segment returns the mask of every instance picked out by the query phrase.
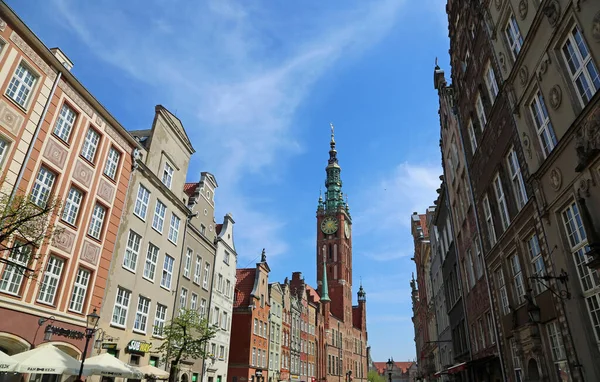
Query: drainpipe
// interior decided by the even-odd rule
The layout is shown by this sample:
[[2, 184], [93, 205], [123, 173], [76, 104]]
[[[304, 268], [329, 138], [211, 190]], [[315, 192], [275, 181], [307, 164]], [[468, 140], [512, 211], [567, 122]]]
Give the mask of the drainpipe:
[[45, 104], [39, 121], [38, 122], [31, 141], [24, 159], [20, 169], [14, 186], [13, 187], [9, 197], [9, 201], [8, 206], [12, 202], [16, 192], [23, 177], [26, 166], [40, 131], [51, 102], [56, 90], [56, 88], [62, 76], [62, 72], [59, 70], [57, 76], [52, 86], [51, 91]]

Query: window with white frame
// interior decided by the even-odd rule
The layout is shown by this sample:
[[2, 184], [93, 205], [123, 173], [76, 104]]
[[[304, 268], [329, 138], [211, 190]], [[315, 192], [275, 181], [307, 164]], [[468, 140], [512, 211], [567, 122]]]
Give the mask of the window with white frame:
[[53, 133], [64, 142], [68, 142], [70, 137], [71, 132], [75, 122], [77, 115], [73, 109], [66, 103], [63, 103], [60, 111], [54, 128]]
[[94, 207], [93, 211], [88, 230], [88, 235], [98, 240], [100, 239], [102, 228], [104, 223], [104, 219], [106, 214], [106, 208], [97, 202]]
[[469, 120], [468, 126], [467, 131], [468, 129], [469, 140], [471, 145], [472, 151], [473, 155], [474, 154], [477, 148], [477, 143], [475, 131], [474, 126], [472, 120]]
[[192, 249], [188, 248], [187, 247], [184, 263], [184, 267], [183, 276], [189, 279], [190, 275], [191, 262], [192, 254], [193, 254]]
[[81, 153], [81, 156], [90, 162], [94, 162], [95, 157], [100, 137], [99, 133], [94, 129], [90, 127], [87, 132], [84, 141]]
[[224, 263], [228, 265], [229, 265], [229, 262], [230, 256], [229, 252], [225, 251], [224, 252]]
[[0, 136], [0, 167], [2, 164], [9, 145], [8, 141], [4, 139], [4, 138]]
[[156, 268], [159, 252], [159, 248], [153, 244], [149, 242], [146, 257], [144, 265], [144, 270], [143, 277], [153, 282], [154, 280]]
[[155, 212], [153, 217], [152, 228], [153, 228], [160, 233], [162, 233], [166, 212], [166, 205], [164, 204], [159, 200], [156, 201]]
[[503, 272], [501, 267], [496, 270], [496, 281], [498, 289], [499, 296], [498, 297], [501, 303], [502, 311], [503, 314], [506, 315], [510, 313], [510, 308], [507, 291], [504, 277]]
[[230, 297], [231, 295], [231, 284], [230, 280], [226, 280], [225, 295], [226, 297]]
[[596, 65], [590, 53], [581, 31], [578, 26], [574, 26], [568, 36], [562, 47], [562, 51], [567, 64], [572, 81], [577, 91], [582, 106], [586, 105], [600, 88], [600, 76]]
[[30, 97], [38, 77], [23, 61], [18, 66], [6, 90], [6, 95], [16, 102], [20, 107], [26, 108]]
[[194, 271], [193, 282], [198, 285], [200, 284], [201, 273], [202, 269], [202, 259], [200, 256], [196, 256], [195, 266]]
[[45, 270], [39, 292], [38, 301], [43, 303], [53, 305], [60, 280], [64, 264], [64, 260], [54, 256], [50, 256]]
[[122, 327], [125, 327], [128, 310], [129, 303], [131, 295], [131, 292], [123, 288], [118, 287], [112, 317], [111, 324]]
[[133, 272], [136, 272], [137, 261], [139, 254], [140, 245], [142, 237], [130, 229], [127, 244], [125, 254], [123, 260], [123, 268], [127, 269]]
[[562, 335], [559, 328], [558, 319], [548, 323], [546, 327], [548, 333], [549, 341], [552, 353], [552, 357], [554, 362], [566, 360], [566, 354], [562, 338]]
[[494, 246], [496, 242], [496, 236], [493, 219], [491, 212], [491, 209], [488, 196], [486, 194], [483, 199], [483, 206], [484, 216], [488, 233], [488, 237], [490, 248]]
[[483, 320], [484, 319], [480, 318], [478, 320], [478, 325], [479, 335], [481, 342], [482, 349], [485, 349], [486, 345], [486, 337], [483, 326]]
[[228, 315], [226, 311], [223, 311], [221, 318], [221, 327], [223, 330], [227, 330], [228, 320]]
[[78, 189], [74, 187], [71, 187], [67, 196], [64, 207], [62, 216], [62, 220], [69, 224], [74, 226], [77, 220], [78, 214], [83, 197], [83, 193]]
[[517, 345], [514, 337], [509, 339], [510, 343], [512, 359], [513, 367], [515, 375], [515, 382], [522, 382], [522, 377], [521, 362], [517, 348]]
[[545, 103], [544, 99], [540, 91], [538, 90], [530, 103], [529, 107], [544, 157], [545, 158], [547, 157], [557, 144], [557, 140]]
[[478, 280], [483, 276], [484, 272], [484, 267], [483, 256], [481, 251], [479, 247], [478, 238], [476, 237], [473, 241], [473, 246], [472, 246], [475, 259], [476, 268], [476, 276]]
[[510, 223], [510, 219], [509, 217], [505, 194], [503, 190], [502, 183], [499, 174], [496, 174], [493, 182], [494, 184], [494, 189], [497, 203], [502, 225], [503, 231], [507, 229]]
[[190, 305], [190, 309], [196, 311], [198, 307], [198, 295], [192, 292], [191, 294]]
[[204, 274], [203, 281], [203, 285], [202, 285], [204, 289], [207, 289], [209, 284], [210, 272], [210, 265], [207, 261], [207, 263], [205, 263]]
[[469, 289], [473, 288], [475, 284], [474, 267], [474, 266], [471, 249], [468, 249], [466, 253], [466, 268], [468, 279]]
[[485, 81], [488, 92], [490, 99], [491, 104], [493, 104], [496, 98], [499, 91], [498, 85], [496, 79], [493, 67], [489, 61], [485, 70]]
[[225, 355], [225, 347], [222, 345], [220, 345], [219, 350], [219, 359], [224, 359]]
[[223, 290], [223, 278], [222, 274], [219, 273], [217, 277], [217, 283], [216, 288], [218, 292], [222, 292]]
[[519, 305], [525, 302], [525, 289], [522, 271], [518, 255], [516, 253], [510, 256], [510, 261], [513, 279], [513, 285], [516, 299]]
[[162, 304], [157, 304], [153, 328], [153, 335], [158, 337], [162, 337], [163, 333], [164, 326], [166, 321], [167, 311], [167, 306], [161, 305]]
[[220, 309], [217, 307], [214, 308], [213, 325], [218, 326], [220, 321]]
[[35, 204], [44, 209], [47, 203], [51, 193], [54, 183], [56, 177], [55, 174], [48, 170], [46, 167], [42, 166], [39, 170], [38, 174], [35, 180], [31, 193], [31, 201]]
[[146, 333], [146, 330], [150, 305], [150, 299], [147, 298], [140, 295], [138, 301], [137, 311], [136, 313], [133, 330], [139, 332]]
[[140, 184], [138, 190], [134, 210], [134, 214], [141, 218], [143, 220], [145, 220], [148, 208], [150, 194], [149, 190]]
[[177, 244], [179, 231], [180, 222], [180, 218], [178, 217], [173, 213], [172, 213], [171, 217], [169, 230], [168, 235], [168, 239], [175, 244]]
[[162, 178], [162, 183], [170, 189], [171, 188], [174, 171], [173, 167], [167, 162], [166, 162], [164, 166]]
[[207, 300], [203, 298], [202, 298], [200, 302], [200, 310], [199, 312], [201, 317], [204, 318], [206, 313]]
[[488, 329], [489, 339], [491, 344], [495, 344], [495, 333], [494, 326], [491, 314], [489, 311], [486, 314], [487, 323]]
[[484, 131], [487, 122], [487, 118], [485, 113], [485, 109], [483, 103], [480, 93], [477, 93], [475, 104], [476, 112], [480, 126], [481, 130]]
[[525, 186], [522, 173], [518, 159], [516, 151], [512, 147], [507, 156], [506, 160], [507, 160], [512, 187], [516, 201], [517, 206], [519, 210], [522, 209], [528, 200], [527, 192]]
[[24, 275], [23, 268], [21, 267], [27, 267], [31, 258], [32, 250], [31, 246], [25, 246], [17, 242], [14, 243], [9, 258], [10, 262], [5, 265], [0, 282], [0, 291], [14, 295], [19, 295]]
[[107, 158], [104, 170], [104, 174], [111, 179], [115, 180], [116, 175], [121, 156], [120, 152], [113, 147], [110, 147]]
[[535, 279], [537, 277], [542, 277], [546, 275], [546, 271], [545, 266], [540, 247], [537, 235], [533, 234], [527, 241], [527, 246], [532, 270], [531, 274], [532, 278], [532, 282], [534, 291], [538, 294], [546, 290], [546, 288], [541, 280]]
[[187, 308], [187, 299], [188, 291], [187, 289], [182, 287], [181, 289], [180, 296], [179, 304], [180, 312]]
[[505, 28], [505, 33], [507, 40], [513, 59], [517, 60], [516, 59], [521, 49], [523, 42], [523, 38], [521, 34], [518, 26], [517, 21], [513, 14], [511, 14], [508, 20], [507, 24]]
[[161, 280], [161, 286], [165, 288], [170, 290], [172, 281], [172, 279], [174, 264], [175, 259], [169, 255], [165, 255]]
[[71, 297], [69, 306], [69, 310], [78, 313], [82, 313], [83, 309], [83, 306], [86, 296], [91, 273], [87, 269], [79, 268], [76, 276]]
[[586, 234], [577, 204], [573, 201], [568, 207], [563, 210], [562, 215], [564, 225], [574, 264], [577, 270], [583, 296], [586, 301], [586, 305], [593, 329], [596, 337], [596, 341], [600, 342], [600, 278], [597, 271], [588, 267], [587, 264], [591, 259], [585, 254], [590, 250]]

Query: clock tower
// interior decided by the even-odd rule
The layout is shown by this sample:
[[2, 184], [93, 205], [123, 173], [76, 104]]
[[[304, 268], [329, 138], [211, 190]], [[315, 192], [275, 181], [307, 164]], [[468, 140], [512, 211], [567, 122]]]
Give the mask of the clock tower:
[[[338, 163], [336, 147], [334, 136], [334, 128], [331, 124], [331, 138], [328, 164], [326, 168], [325, 197], [319, 196], [317, 215], [317, 282], [321, 297], [325, 293], [323, 286], [327, 288], [330, 301], [330, 312], [344, 322], [352, 322], [352, 244], [351, 231], [352, 223], [348, 203], [344, 199], [342, 191], [342, 182], [340, 176], [341, 168]], [[326, 282], [322, 282], [325, 276]]]

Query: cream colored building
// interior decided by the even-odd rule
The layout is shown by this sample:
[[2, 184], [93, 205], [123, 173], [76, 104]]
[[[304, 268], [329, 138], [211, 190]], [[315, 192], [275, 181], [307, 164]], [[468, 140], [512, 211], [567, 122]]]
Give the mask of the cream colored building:
[[142, 365], [150, 364], [165, 368], [159, 361], [162, 356], [154, 351], [161, 344], [161, 329], [175, 314], [176, 301], [179, 297], [178, 276], [184, 254], [184, 234], [187, 220], [190, 213], [184, 191], [185, 179], [190, 157], [194, 151], [180, 121], [161, 105], [155, 107], [155, 117], [151, 129], [130, 132], [144, 148], [134, 152], [134, 168], [126, 198], [125, 208], [119, 229], [113, 258], [111, 263], [104, 302], [100, 314], [100, 330], [96, 336], [96, 348], [93, 353], [107, 352], [132, 365]]
[[277, 382], [280, 378], [281, 337], [283, 302], [283, 290], [279, 282], [274, 282], [269, 284], [269, 302], [271, 306], [269, 317], [269, 322], [270, 334], [269, 332], [268, 368], [269, 382]]

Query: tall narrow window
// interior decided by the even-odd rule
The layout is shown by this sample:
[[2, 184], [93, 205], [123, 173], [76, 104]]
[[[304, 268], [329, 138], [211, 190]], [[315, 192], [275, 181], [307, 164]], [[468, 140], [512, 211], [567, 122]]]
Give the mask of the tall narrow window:
[[477, 143], [475, 131], [474, 126], [472, 120], [469, 120], [468, 127], [468, 133], [471, 146], [472, 150], [473, 155], [474, 154], [477, 148]]
[[195, 311], [198, 307], [198, 295], [192, 292], [191, 295], [190, 305], [190, 309]]
[[53, 133], [64, 142], [68, 142], [76, 117], [77, 116], [74, 110], [67, 104], [63, 103], [57, 119], [56, 124], [54, 128]]
[[141, 236], [136, 233], [130, 229], [127, 244], [125, 254], [123, 260], [123, 267], [133, 272], [136, 272], [137, 261], [139, 254], [140, 244], [141, 240]]
[[504, 277], [503, 272], [500, 267], [496, 272], [496, 281], [498, 289], [499, 296], [498, 297], [501, 303], [502, 311], [504, 315], [510, 314], [510, 308], [506, 286]]
[[185, 288], [181, 288], [179, 304], [180, 312], [187, 308], [187, 302], [188, 290]]
[[30, 96], [37, 80], [37, 76], [25, 65], [22, 62], [17, 68], [6, 90], [6, 95], [9, 97], [22, 107], [26, 108]]
[[491, 209], [488, 196], [486, 194], [483, 199], [483, 208], [486, 225], [488, 233], [488, 237], [490, 248], [494, 246], [496, 242], [496, 235], [492, 216]]
[[83, 268], [79, 268], [76, 277], [69, 306], [69, 310], [80, 314], [83, 310], [83, 305], [86, 297], [87, 291], [88, 286], [90, 278], [90, 272]]
[[38, 301], [47, 304], [53, 305], [60, 280], [64, 263], [64, 260], [57, 257], [51, 256], [48, 261], [39, 292]]
[[9, 258], [10, 262], [5, 265], [0, 282], [0, 291], [17, 296], [20, 292], [22, 282], [24, 276], [23, 267], [27, 267], [31, 256], [31, 247], [22, 245], [17, 242], [14, 243]]
[[106, 214], [106, 208], [100, 204], [96, 203], [94, 207], [88, 230], [88, 235], [94, 238], [99, 240], [101, 235], [102, 228], [104, 223], [104, 219]]
[[544, 157], [545, 158], [547, 157], [557, 144], [557, 139], [551, 122], [548, 113], [543, 96], [539, 90], [538, 90], [529, 106], [530, 110]]
[[96, 153], [98, 144], [100, 139], [100, 136], [97, 131], [90, 127], [87, 132], [85, 137], [84, 142], [81, 153], [81, 156], [93, 164], [95, 157]]
[[159, 200], [157, 200], [152, 225], [152, 227], [160, 233], [162, 233], [166, 211], [166, 205], [164, 204]]
[[563, 54], [568, 66], [572, 81], [576, 89], [581, 102], [584, 107], [600, 88], [600, 77], [596, 66], [589, 52], [588, 48], [579, 28], [576, 25], [571, 31], [562, 47]]
[[205, 289], [209, 288], [208, 287], [210, 276], [210, 265], [207, 261], [207, 263], [205, 263], [204, 273], [203, 282], [203, 288]]
[[518, 303], [521, 304], [525, 301], [525, 289], [524, 285], [523, 276], [519, 259], [517, 254], [515, 254], [510, 257], [510, 261], [512, 272], [514, 287], [515, 296]]
[[31, 194], [31, 201], [35, 204], [44, 209], [50, 196], [53, 186], [55, 179], [55, 175], [46, 168], [42, 166], [40, 168], [32, 189]]
[[83, 196], [83, 193], [75, 187], [71, 187], [68, 194], [64, 207], [62, 216], [62, 220], [69, 224], [74, 226], [76, 223], [78, 214]]
[[150, 194], [149, 190], [140, 184], [138, 190], [134, 210], [134, 214], [141, 218], [143, 220], [145, 220], [147, 212], [149, 201]]
[[552, 354], [552, 360], [554, 361], [556, 372], [559, 373], [562, 371], [568, 373], [567, 357], [563, 341], [561, 332], [559, 326], [558, 320], [554, 320], [546, 325], [551, 350]]
[[487, 323], [488, 329], [488, 333], [490, 341], [491, 344], [495, 344], [495, 329], [492, 318], [491, 313], [488, 311], [486, 314]]
[[532, 270], [531, 276], [534, 278], [532, 281], [536, 294], [543, 292], [546, 288], [541, 280], [535, 279], [537, 277], [543, 277], [546, 273], [544, 261], [541, 252], [537, 235], [534, 234], [528, 239], [527, 244]]
[[159, 252], [159, 248], [151, 243], [149, 243], [146, 257], [144, 265], [144, 272], [143, 277], [153, 282], [154, 280], [156, 268]]
[[487, 118], [485, 112], [484, 106], [482, 101], [481, 94], [478, 93], [476, 97], [475, 106], [477, 115], [481, 130], [484, 131], [487, 122]]
[[475, 284], [474, 270], [474, 266], [471, 249], [470, 251], [470, 248], [466, 253], [467, 261], [466, 265], [467, 269], [467, 273], [469, 281], [469, 288], [472, 288]]
[[8, 148], [9, 144], [6, 140], [1, 137], [0, 138], [0, 166], [2, 165], [4, 158]]
[[479, 247], [478, 239], [476, 237], [473, 241], [473, 252], [475, 257], [476, 271], [476, 275], [477, 279], [479, 279], [483, 276], [484, 272], [484, 266], [483, 257], [481, 251]]
[[505, 33], [509, 46], [512, 56], [515, 60], [519, 53], [523, 43], [523, 39], [520, 32], [516, 19], [512, 13], [505, 28]]
[[202, 298], [200, 302], [200, 311], [199, 311], [201, 318], [204, 318], [206, 314], [206, 311], [207, 303], [206, 299]]
[[174, 266], [174, 258], [168, 255], [165, 255], [161, 280], [161, 286], [165, 288], [170, 290], [172, 281], [173, 270]]
[[184, 263], [184, 267], [183, 276], [189, 279], [190, 276], [191, 260], [193, 252], [192, 251], [190, 248], [187, 248]]
[[503, 189], [501, 179], [498, 173], [494, 179], [494, 189], [497, 203], [502, 225], [503, 231], [509, 226], [510, 222], [506, 201], [505, 195]]
[[495, 75], [494, 70], [490, 62], [488, 62], [485, 72], [485, 81], [486, 85], [489, 95], [491, 103], [493, 104], [499, 91]]
[[145, 333], [147, 325], [149, 309], [150, 309], [150, 300], [140, 295], [138, 301], [138, 305], [134, 325], [134, 331]]
[[527, 202], [528, 198], [525, 186], [517, 155], [515, 150], [512, 147], [506, 159], [508, 164], [512, 187], [518, 209], [522, 209]]
[[174, 171], [173, 167], [167, 162], [166, 162], [164, 166], [162, 178], [162, 183], [170, 189], [171, 188]]
[[168, 235], [168, 239], [175, 244], [177, 244], [179, 230], [180, 222], [180, 218], [176, 216], [176, 215], [172, 213], [171, 218]]
[[167, 307], [163, 305], [159, 304], [157, 304], [154, 323], [153, 328], [153, 335], [158, 337], [162, 337], [163, 333], [164, 326], [166, 321], [167, 309]]
[[110, 147], [105, 166], [104, 174], [110, 178], [114, 180], [116, 175], [120, 159], [121, 154], [114, 147]]
[[131, 292], [125, 289], [118, 287], [111, 323], [116, 326], [125, 327], [128, 310], [129, 303], [131, 295]]
[[520, 359], [518, 355], [517, 345], [514, 337], [509, 339], [510, 342], [512, 358], [514, 372], [515, 374], [515, 382], [522, 382], [522, 376], [521, 363]]
[[201, 274], [202, 270], [202, 259], [200, 256], [196, 256], [193, 281], [194, 283], [199, 285], [200, 283]]

